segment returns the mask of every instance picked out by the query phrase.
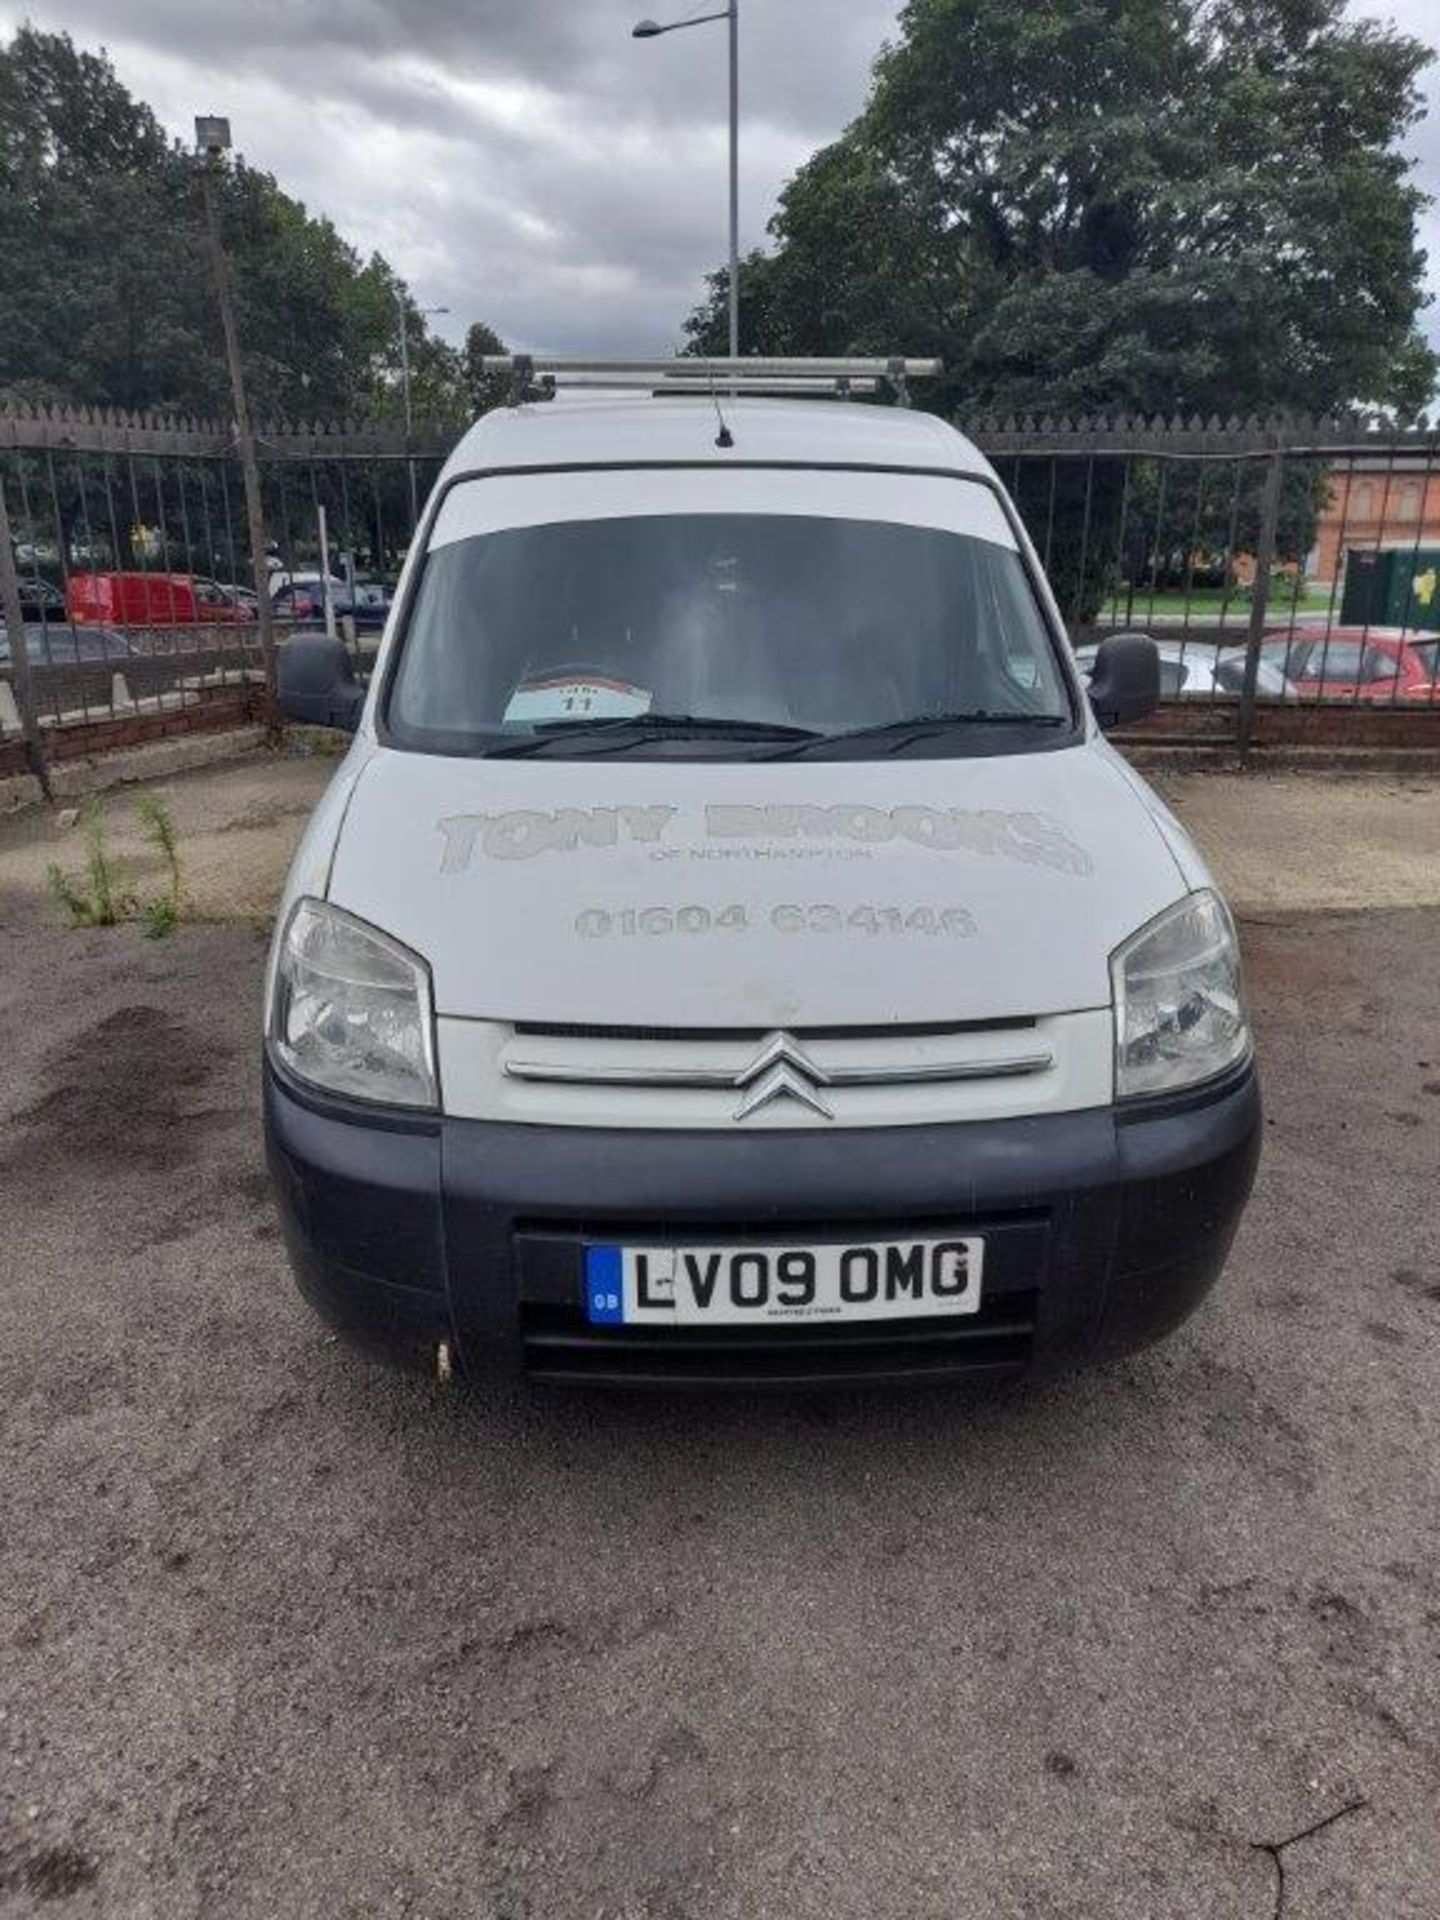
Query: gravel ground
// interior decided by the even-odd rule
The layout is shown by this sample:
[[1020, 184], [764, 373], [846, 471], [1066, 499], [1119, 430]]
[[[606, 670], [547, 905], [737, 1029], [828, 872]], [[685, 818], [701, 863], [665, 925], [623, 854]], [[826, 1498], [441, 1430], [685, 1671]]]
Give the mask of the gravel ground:
[[1440, 1907], [1440, 1493], [1437, 911], [1255, 918], [1245, 927], [1270, 1111], [1262, 1176], [1224, 1283], [1170, 1344], [1123, 1366], [1043, 1389], [693, 1401], [437, 1392], [335, 1346], [294, 1295], [267, 1199], [257, 1129], [256, 1018], [263, 942], [248, 924], [186, 926], [172, 940], [48, 930], [13, 862], [0, 915], [0, 1400], [8, 1471], [0, 1511], [0, 1912], [144, 1920], [407, 1915], [452, 1920], [934, 1920], [992, 1916], [1268, 1920], [1280, 1910], [1275, 1844], [1351, 1806], [1326, 1830], [1283, 1848], [1286, 1920], [1433, 1920]]

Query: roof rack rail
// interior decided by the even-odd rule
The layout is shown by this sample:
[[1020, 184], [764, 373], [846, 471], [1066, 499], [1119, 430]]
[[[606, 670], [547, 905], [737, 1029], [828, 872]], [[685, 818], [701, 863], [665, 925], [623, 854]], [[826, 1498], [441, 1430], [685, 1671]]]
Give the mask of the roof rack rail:
[[873, 394], [888, 385], [900, 405], [909, 405], [908, 380], [938, 376], [944, 369], [941, 359], [900, 356], [783, 357], [761, 356], [674, 356], [650, 359], [623, 359], [508, 354], [482, 356], [481, 372], [511, 377], [510, 404], [553, 397], [560, 388], [648, 389], [654, 393], [796, 394]]

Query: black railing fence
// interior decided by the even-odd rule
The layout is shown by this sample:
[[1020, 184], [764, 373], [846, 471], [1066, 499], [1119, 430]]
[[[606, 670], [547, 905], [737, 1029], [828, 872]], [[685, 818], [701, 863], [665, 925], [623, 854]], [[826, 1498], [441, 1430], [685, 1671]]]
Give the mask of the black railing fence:
[[[1159, 643], [1167, 709], [1248, 750], [1259, 714], [1323, 706], [1343, 734], [1345, 712], [1368, 718], [1399, 711], [1440, 719], [1440, 434], [1360, 416], [1341, 420], [975, 419], [958, 423], [987, 454], [1019, 505], [1081, 657], [1111, 631], [1145, 630]], [[38, 774], [64, 734], [98, 720], [186, 709], [226, 689], [263, 683], [242, 490], [232, 433], [220, 424], [57, 408], [0, 414], [0, 749], [18, 737]], [[330, 617], [351, 641], [362, 665], [373, 650], [417, 513], [461, 428], [433, 427], [408, 438], [366, 425], [285, 423], [257, 430], [269, 573], [280, 635]]]

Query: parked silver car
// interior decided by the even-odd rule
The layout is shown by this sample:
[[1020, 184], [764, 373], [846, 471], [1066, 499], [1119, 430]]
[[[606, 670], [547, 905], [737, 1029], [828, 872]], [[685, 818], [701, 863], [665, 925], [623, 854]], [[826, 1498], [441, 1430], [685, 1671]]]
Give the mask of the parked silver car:
[[[1155, 639], [1160, 665], [1161, 694], [1164, 699], [1177, 697], [1219, 699], [1238, 697], [1243, 689], [1246, 660], [1245, 645], [1223, 646], [1209, 640]], [[1274, 659], [1261, 656], [1255, 685], [1260, 696], [1276, 699], [1297, 700], [1299, 691]], [[1089, 678], [1094, 666], [1098, 645], [1090, 644], [1074, 650], [1082, 674]]]
[[[144, 650], [136, 638], [117, 629], [99, 626], [64, 626], [46, 623], [27, 623], [24, 628], [27, 659], [32, 668], [59, 667], [127, 660], [141, 656]], [[9, 667], [11, 660], [11, 645], [8, 630], [0, 625], [0, 668]]]

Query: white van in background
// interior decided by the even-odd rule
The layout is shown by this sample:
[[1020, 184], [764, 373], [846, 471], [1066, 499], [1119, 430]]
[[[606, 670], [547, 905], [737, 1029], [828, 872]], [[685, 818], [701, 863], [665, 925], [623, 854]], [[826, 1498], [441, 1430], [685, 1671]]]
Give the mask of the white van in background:
[[423, 517], [368, 691], [355, 684], [344, 646], [307, 634], [282, 648], [282, 699], [294, 719], [353, 727], [356, 736], [296, 855], [278, 922], [267, 986], [265, 1104], [270, 1162], [293, 1265], [314, 1304], [357, 1338], [449, 1368], [511, 1365], [546, 1381], [734, 1385], [1038, 1373], [1125, 1351], [1166, 1333], [1198, 1303], [1221, 1269], [1257, 1164], [1261, 1112], [1232, 921], [1191, 841], [1101, 731], [1155, 704], [1155, 648], [1132, 634], [1101, 643], [1087, 690], [1020, 519], [988, 463], [949, 425], [909, 409], [732, 397], [721, 394], [515, 405], [484, 417], [452, 455]]

